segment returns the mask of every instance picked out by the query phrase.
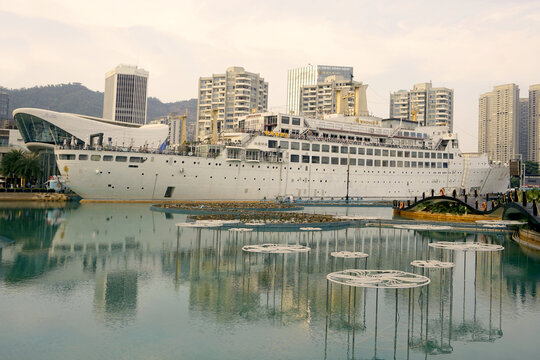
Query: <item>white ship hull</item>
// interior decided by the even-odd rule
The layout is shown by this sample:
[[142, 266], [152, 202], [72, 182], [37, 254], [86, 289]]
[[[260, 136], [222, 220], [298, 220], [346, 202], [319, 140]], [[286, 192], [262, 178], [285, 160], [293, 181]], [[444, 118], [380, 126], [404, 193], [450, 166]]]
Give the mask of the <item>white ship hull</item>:
[[[216, 158], [174, 155], [90, 150], [55, 149], [58, 166], [69, 187], [83, 198], [99, 200], [269, 200], [291, 196], [297, 199], [330, 200], [350, 199], [379, 200], [408, 199], [425, 194], [430, 196], [432, 190], [438, 195], [442, 188], [448, 195], [454, 190], [478, 191], [482, 194], [504, 192], [509, 184], [508, 167], [491, 167], [485, 155], [471, 157], [459, 156], [446, 161], [446, 168], [380, 167], [353, 165], [252, 161], [227, 159], [224, 153]], [[103, 161], [104, 156], [127, 156], [127, 162]], [[146, 160], [141, 163], [130, 162], [129, 157], [142, 157]], [[387, 163], [403, 163], [401, 159], [395, 158]], [[93, 162], [92, 155], [99, 160]], [[79, 160], [81, 155], [87, 159]]]

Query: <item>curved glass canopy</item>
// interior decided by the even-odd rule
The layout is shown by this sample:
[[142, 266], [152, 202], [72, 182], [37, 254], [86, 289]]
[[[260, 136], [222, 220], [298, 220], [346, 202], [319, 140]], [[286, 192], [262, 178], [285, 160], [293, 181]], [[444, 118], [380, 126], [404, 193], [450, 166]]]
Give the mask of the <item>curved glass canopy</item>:
[[14, 119], [25, 143], [34, 142], [55, 145], [61, 145], [65, 143], [70, 144], [73, 136], [79, 145], [85, 142], [62, 129], [50, 123], [43, 119], [33, 115], [24, 113], [16, 113]]

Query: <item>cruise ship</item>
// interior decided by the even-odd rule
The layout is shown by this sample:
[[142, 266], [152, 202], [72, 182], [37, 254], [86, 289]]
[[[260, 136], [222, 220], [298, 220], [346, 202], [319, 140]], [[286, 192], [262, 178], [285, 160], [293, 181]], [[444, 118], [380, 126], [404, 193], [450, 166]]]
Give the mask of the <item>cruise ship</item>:
[[215, 131], [207, 142], [173, 149], [163, 146], [159, 149], [119, 147], [101, 143], [86, 147], [56, 146], [54, 152], [60, 172], [69, 187], [83, 198], [99, 200], [251, 200], [297, 199], [302, 200], [373, 200], [408, 199], [424, 194], [449, 194], [455, 190], [470, 193], [476, 190], [481, 194], [505, 192], [509, 185], [509, 166], [490, 163], [486, 154], [462, 153], [459, 149], [457, 135], [450, 132], [447, 126], [420, 126], [412, 121], [333, 114], [317, 119], [279, 113], [260, 113], [245, 116], [239, 120], [239, 131], [219, 134]]

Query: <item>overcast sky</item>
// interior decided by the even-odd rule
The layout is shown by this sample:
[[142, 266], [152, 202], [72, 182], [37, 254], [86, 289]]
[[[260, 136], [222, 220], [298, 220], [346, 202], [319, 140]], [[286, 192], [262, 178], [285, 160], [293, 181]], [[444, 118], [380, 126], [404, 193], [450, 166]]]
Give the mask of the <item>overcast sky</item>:
[[73, 82], [80, 82], [94, 90], [104, 91], [104, 73], [121, 63], [138, 65], [150, 72], [149, 94], [167, 102], [197, 97], [198, 77], [223, 72], [230, 66], [242, 66], [248, 71], [260, 73], [269, 83], [269, 108], [285, 110], [287, 69], [313, 64], [354, 66], [355, 79], [368, 84], [368, 108], [374, 115], [387, 118], [389, 111], [389, 92], [411, 88], [416, 83], [432, 81], [434, 85], [455, 89], [454, 130], [459, 133], [462, 151], [477, 150], [478, 96], [498, 84], [517, 83], [522, 97], [528, 97], [528, 85], [540, 83], [540, 1], [512, 0], [395, 1], [285, 0], [262, 1], [110, 0], [18, 0], [1, 2], [0, 8], [0, 85], [12, 88]]

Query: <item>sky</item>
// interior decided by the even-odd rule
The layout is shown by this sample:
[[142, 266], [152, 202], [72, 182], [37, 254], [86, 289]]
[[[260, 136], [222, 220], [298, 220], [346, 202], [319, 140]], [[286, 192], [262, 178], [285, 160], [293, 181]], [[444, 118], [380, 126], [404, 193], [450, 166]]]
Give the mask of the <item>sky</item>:
[[258, 73], [269, 83], [269, 110], [285, 111], [287, 70], [309, 64], [353, 66], [355, 79], [367, 84], [368, 110], [375, 116], [389, 117], [389, 93], [402, 89], [410, 89], [417, 83], [432, 81], [434, 87], [454, 88], [454, 131], [458, 133], [463, 151], [477, 151], [478, 97], [497, 85], [511, 83], [519, 84], [521, 97], [528, 97], [528, 86], [540, 83], [540, 1], [514, 0], [393, 1], [289, 0], [258, 1], [228, 0], [215, 1], [163, 0], [34, 0], [0, 0], [0, 85], [11, 88], [74, 82], [80, 82], [93, 90], [104, 91], [104, 74], [119, 64], [137, 65], [150, 72], [149, 95], [166, 102], [197, 98], [198, 77], [224, 72], [229, 66], [242, 66], [248, 71]]

